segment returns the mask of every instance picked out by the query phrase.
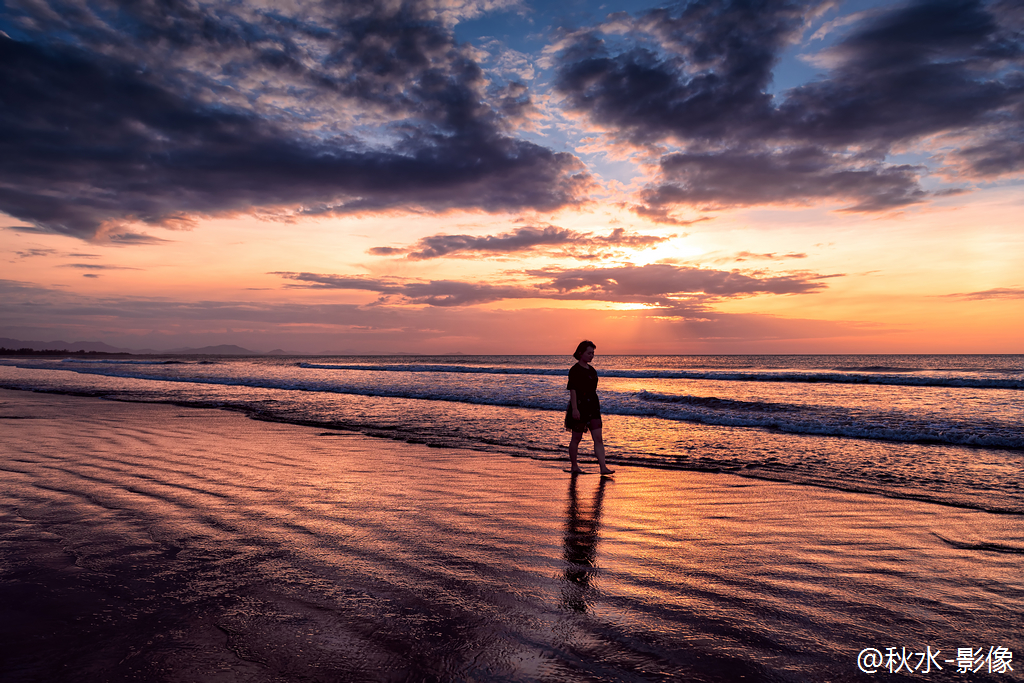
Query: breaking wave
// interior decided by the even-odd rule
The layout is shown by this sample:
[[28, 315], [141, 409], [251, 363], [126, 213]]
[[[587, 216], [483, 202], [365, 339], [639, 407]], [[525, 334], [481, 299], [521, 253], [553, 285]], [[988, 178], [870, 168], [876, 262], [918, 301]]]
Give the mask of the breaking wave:
[[[858, 368], [854, 371], [802, 371], [798, 372], [776, 371], [739, 372], [729, 371], [600, 369], [600, 377], [648, 379], [680, 379], [726, 381], [896, 385], [930, 387], [980, 388], [1024, 390], [1024, 378], [1010, 377], [971, 377], [960, 375], [917, 375], [880, 373], [905, 373], [917, 371], [878, 366]], [[297, 363], [298, 367], [307, 369], [415, 373], [452, 373], [518, 375], [565, 375], [566, 368], [478, 366], [427, 364], [391, 364], [385, 365]]]

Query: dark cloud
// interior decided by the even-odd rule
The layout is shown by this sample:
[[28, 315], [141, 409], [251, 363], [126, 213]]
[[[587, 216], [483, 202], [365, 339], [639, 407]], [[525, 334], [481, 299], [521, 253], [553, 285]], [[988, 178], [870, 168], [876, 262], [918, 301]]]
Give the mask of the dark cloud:
[[968, 173], [986, 178], [1017, 172], [1024, 169], [1024, 125], [1020, 124], [1024, 119], [1024, 105], [1014, 115], [1018, 127], [1008, 135], [993, 134], [984, 136], [982, 143], [965, 148], [953, 155], [953, 161], [961, 161], [966, 165]]
[[0, 9], [0, 127], [0, 210], [48, 231], [88, 238], [111, 233], [123, 244], [155, 241], [122, 229], [126, 222], [188, 228], [197, 217], [261, 209], [319, 215], [404, 206], [438, 210], [464, 206], [484, 210], [553, 209], [583, 200], [592, 183], [578, 159], [511, 136], [511, 129], [530, 96], [521, 86], [491, 92], [484, 75], [430, 2], [391, 4], [362, 1], [302, 5], [296, 12], [230, 2], [203, 4], [142, 2], [106, 7], [53, 0]]
[[124, 232], [126, 233], [115, 233], [107, 235], [107, 238], [111, 243], [119, 245], [154, 245], [173, 241], [155, 237], [142, 233]]
[[650, 207], [661, 207], [683, 204], [714, 208], [789, 202], [801, 202], [826, 198], [839, 198], [856, 202], [845, 208], [850, 211], [875, 211], [899, 207], [923, 201], [928, 194], [918, 185], [919, 167], [876, 164], [856, 165], [814, 146], [773, 152], [765, 151], [728, 150], [716, 153], [665, 155], [661, 160], [661, 183], [649, 187], [640, 194]]
[[409, 248], [377, 247], [369, 249], [369, 253], [376, 255], [390, 255], [405, 254], [407, 258], [421, 260], [461, 254], [498, 255], [526, 252], [545, 247], [566, 247], [577, 248], [572, 255], [586, 257], [592, 254], [595, 248], [627, 248], [641, 249], [657, 245], [675, 236], [660, 236], [629, 233], [623, 228], [617, 228], [607, 235], [600, 236], [552, 226], [542, 228], [527, 226], [497, 235], [480, 236], [439, 234], [423, 238]]
[[253, 301], [183, 301], [152, 297], [119, 296], [98, 298], [17, 281], [0, 280], [0, 319], [5, 325], [24, 324], [45, 319], [52, 324], [70, 320], [101, 321], [101, 328], [120, 323], [133, 330], [139, 320], [148, 325], [193, 321], [220, 324], [226, 321], [237, 323], [344, 325], [347, 321], [396, 327], [401, 326], [401, 317], [395, 312], [346, 304], [323, 304], [269, 303]]
[[653, 301], [672, 296], [702, 295], [721, 298], [767, 293], [776, 294], [798, 294], [814, 292], [825, 288], [820, 275], [808, 274], [762, 277], [735, 271], [722, 271], [660, 263], [642, 266], [600, 267], [550, 271], [531, 271], [532, 275], [550, 278], [542, 287], [555, 289], [564, 296], [615, 301]]
[[29, 296], [36, 295], [43, 293], [48, 293], [52, 291], [51, 289], [27, 282], [14, 280], [0, 279], [0, 292], [3, 296], [0, 299], [6, 299], [9, 297], [25, 295]]
[[138, 268], [124, 266], [106, 265], [96, 264], [74, 263], [62, 264], [58, 267], [71, 268], [85, 270], [142, 270]]
[[948, 131], [965, 132], [976, 126], [997, 123], [1023, 96], [1020, 67], [1024, 65], [1024, 38], [1008, 26], [1000, 26], [999, 9], [976, 0], [923, 0], [881, 12], [857, 27], [846, 39], [826, 53], [828, 58], [839, 62], [827, 78], [788, 91], [780, 110], [779, 124], [788, 134], [830, 145], [859, 145], [885, 148], [890, 145]]
[[383, 278], [379, 279], [345, 276], [330, 274], [320, 274], [304, 272], [297, 273], [291, 272], [275, 271], [267, 274], [280, 276], [287, 279], [301, 283], [297, 285], [288, 285], [289, 287], [315, 289], [334, 289], [368, 291], [392, 294], [400, 294], [403, 286], [396, 278]]
[[712, 219], [711, 217], [703, 216], [695, 219], [687, 220], [682, 219], [672, 216], [669, 209], [662, 207], [654, 207], [647, 205], [635, 204], [628, 207], [630, 211], [655, 223], [666, 224], [680, 226], [687, 226]]
[[512, 286], [496, 286], [485, 284], [443, 280], [424, 283], [410, 283], [402, 287], [402, 294], [410, 303], [444, 307], [471, 305], [510, 299], [516, 299], [536, 297], [538, 295], [528, 288]]
[[388, 256], [406, 254], [407, 250], [402, 248], [388, 247], [373, 247], [368, 250], [368, 253], [381, 256]]
[[608, 236], [597, 236], [587, 239], [596, 244], [602, 244], [611, 246], [637, 248], [644, 248], [656, 245], [676, 237], [675, 233], [667, 236], [646, 235], [634, 233], [629, 233], [623, 228], [615, 228]]
[[486, 284], [444, 280], [424, 282], [411, 282], [388, 278], [379, 279], [352, 277], [329, 274], [274, 272], [274, 274], [300, 284], [289, 285], [290, 287], [308, 289], [334, 289], [376, 292], [383, 295], [381, 303], [388, 301], [388, 297], [401, 297], [405, 303], [444, 307], [473, 305], [508, 299], [536, 298], [541, 296], [539, 291], [532, 288], [512, 286], [498, 286]]
[[713, 300], [761, 294], [801, 294], [817, 292], [826, 287], [820, 280], [831, 277], [808, 273], [774, 276], [706, 269], [668, 264], [650, 264], [645, 266], [593, 267], [574, 269], [551, 268], [526, 272], [536, 280], [534, 286], [508, 286], [445, 280], [424, 282], [384, 278], [369, 278], [327, 274], [282, 272], [271, 273], [291, 281], [290, 287], [310, 289], [335, 289], [378, 292], [388, 301], [390, 297], [399, 297], [403, 303], [446, 307], [472, 305], [510, 299], [543, 299], [642, 303], [687, 311], [688, 315], [705, 310], [705, 304]]
[[634, 18], [623, 14], [609, 16], [608, 30], [628, 32], [628, 47], [615, 54], [602, 38], [600, 29], [580, 33], [562, 54], [556, 88], [565, 95], [569, 106], [635, 143], [657, 142], [671, 135], [693, 140], [720, 140], [732, 138], [738, 128], [746, 132], [760, 122], [770, 126], [773, 109], [772, 97], [766, 93], [779, 52], [796, 37], [810, 8], [807, 3], [784, 0], [767, 0], [760, 2], [725, 2], [705, 0], [669, 8], [653, 9]]
[[974, 292], [966, 293], [958, 293], [942, 295], [947, 298], [954, 298], [966, 300], [1010, 299], [1024, 299], [1024, 288], [1018, 287], [1007, 287], [1005, 288], [996, 288]]
[[15, 254], [20, 258], [27, 258], [41, 256], [49, 256], [57, 253], [57, 250], [49, 248], [35, 248], [24, 251], [16, 251]]
[[[548, 226], [543, 228], [531, 227], [522, 227], [510, 232], [497, 235], [480, 236], [439, 234], [423, 238], [406, 252], [407, 257], [413, 259], [430, 259], [460, 253], [474, 253], [505, 254], [531, 250], [539, 246], [563, 245], [579, 239], [579, 234], [571, 230]], [[395, 249], [385, 248], [371, 248], [370, 253], [384, 255], [395, 253]]]
[[[661, 159], [661, 176], [641, 194], [646, 204], [638, 212], [670, 220], [672, 206], [732, 206], [835, 198], [849, 203], [848, 211], [878, 211], [915, 203], [929, 196], [919, 181], [929, 171], [923, 166], [895, 165], [888, 161], [894, 150], [941, 135], [946, 149], [932, 159], [966, 179], [992, 177], [1024, 168], [1024, 19], [1017, 3], [970, 0], [922, 0], [865, 14], [842, 40], [817, 57], [829, 68], [822, 78], [774, 97], [768, 92], [773, 70], [782, 51], [800, 36], [808, 19], [825, 7], [824, 3], [769, 0], [757, 2], [701, 0], [670, 9], [655, 9], [637, 16], [613, 15], [603, 27], [574, 34], [560, 55], [557, 87], [570, 107], [616, 135], [637, 144], [671, 142], [684, 148]], [[623, 34], [617, 42], [605, 41], [604, 34]]]

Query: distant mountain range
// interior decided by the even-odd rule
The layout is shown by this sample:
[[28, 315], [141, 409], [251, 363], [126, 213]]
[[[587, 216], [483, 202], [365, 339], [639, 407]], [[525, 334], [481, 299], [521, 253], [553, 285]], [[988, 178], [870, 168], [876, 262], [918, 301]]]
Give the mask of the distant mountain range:
[[163, 353], [184, 354], [232, 355], [265, 355], [258, 352], [254, 351], [235, 345], [215, 345], [206, 347], [194, 348], [186, 347], [170, 350]]
[[[288, 352], [279, 348], [266, 352], [255, 351], [235, 345], [226, 344], [206, 346], [197, 348], [187, 347], [160, 350], [148, 348], [141, 349], [118, 347], [103, 342], [93, 341], [83, 341], [69, 342], [61, 340], [47, 342], [35, 341], [25, 341], [12, 338], [0, 337], [0, 347], [11, 350], [28, 349], [35, 351], [65, 351], [71, 353], [75, 352], [147, 355], [221, 355], [276, 356], [303, 355], [334, 356], [345, 356], [368, 355], [351, 349], [326, 351], [316, 354]], [[391, 352], [383, 355], [398, 356], [413, 356], [422, 354], [403, 352]], [[457, 351], [444, 354], [428, 354], [433, 355], [460, 356], [467, 354]]]
[[161, 355], [168, 354], [207, 355], [286, 355], [282, 349], [276, 349], [268, 354], [263, 354], [235, 345], [216, 345], [197, 348], [185, 347], [167, 350], [137, 349], [117, 347], [101, 342], [88, 342], [84, 341], [68, 342], [60, 340], [48, 342], [28, 341], [0, 337], [0, 347], [11, 349], [29, 348], [38, 351], [60, 351], [65, 350], [71, 352], [83, 351], [87, 352], [108, 353], [153, 354]]

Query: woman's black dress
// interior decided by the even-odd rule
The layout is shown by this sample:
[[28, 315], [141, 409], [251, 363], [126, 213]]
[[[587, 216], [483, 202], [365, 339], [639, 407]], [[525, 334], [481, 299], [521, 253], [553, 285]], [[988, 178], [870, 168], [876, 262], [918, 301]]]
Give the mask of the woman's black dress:
[[580, 420], [573, 419], [571, 398], [567, 407], [565, 422], [565, 429], [574, 432], [588, 432], [591, 420], [601, 419], [600, 405], [596, 390], [598, 382], [597, 372], [593, 367], [585, 368], [576, 363], [569, 371], [567, 390], [575, 390], [577, 407], [580, 414]]

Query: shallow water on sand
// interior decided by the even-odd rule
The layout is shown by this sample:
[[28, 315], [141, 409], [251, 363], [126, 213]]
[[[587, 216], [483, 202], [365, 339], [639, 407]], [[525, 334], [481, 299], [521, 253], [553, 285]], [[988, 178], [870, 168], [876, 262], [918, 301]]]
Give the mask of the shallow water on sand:
[[[597, 358], [606, 441], [612, 462], [665, 468], [737, 472], [757, 478], [813, 484], [988, 510], [1024, 513], [1024, 356], [618, 356]], [[0, 358], [0, 387], [105, 396], [122, 400], [232, 407], [263, 418], [347, 430], [414, 443], [492, 451], [548, 461], [565, 458], [568, 438], [563, 429], [566, 359], [554, 356], [486, 357], [453, 356], [426, 358], [398, 357], [272, 357]]]
[[860, 680], [856, 656], [865, 647], [940, 648], [943, 660], [966, 646], [1024, 651], [1018, 619], [1024, 604], [1024, 538], [1019, 517], [713, 474], [623, 467], [612, 479], [566, 476], [557, 465], [498, 455], [403, 444], [298, 426], [257, 422], [225, 412], [4, 392], [0, 412], [4, 433], [0, 502], [0, 604], [5, 605], [0, 650], [6, 680], [327, 681]]

